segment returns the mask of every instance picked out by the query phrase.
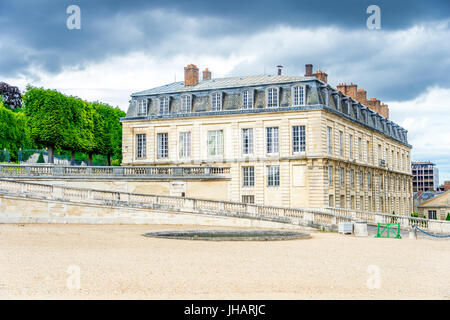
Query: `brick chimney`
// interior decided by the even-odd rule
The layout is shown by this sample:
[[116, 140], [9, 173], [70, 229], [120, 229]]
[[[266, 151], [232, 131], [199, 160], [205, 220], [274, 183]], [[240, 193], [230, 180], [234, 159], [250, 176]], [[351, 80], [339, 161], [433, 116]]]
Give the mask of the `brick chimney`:
[[188, 66], [184, 68], [185, 73], [184, 84], [186, 86], [193, 86], [199, 83], [199, 70], [197, 66], [193, 64], [189, 64]]
[[211, 79], [211, 73], [208, 69], [207, 67], [203, 72], [203, 80], [206, 80]]
[[311, 64], [306, 64], [305, 67], [305, 75], [303, 76], [307, 77], [311, 77], [312, 75], [313, 65]]
[[356, 95], [356, 100], [360, 102], [361, 104], [366, 105], [367, 105], [367, 91], [366, 91], [363, 89], [358, 89]]
[[279, 65], [277, 66], [278, 72], [278, 76], [281, 76], [282, 72], [282, 70], [283, 66]]
[[313, 74], [313, 76], [326, 83], [327, 83], [327, 73], [324, 72], [320, 70], [317, 71], [317, 72]]
[[357, 85], [352, 83], [348, 85], [346, 84], [339, 84], [337, 87], [338, 90], [345, 95], [349, 96], [350, 97], [355, 100], [358, 100], [356, 99], [357, 95]]
[[374, 98], [367, 99], [367, 94], [366, 90], [362, 89], [357, 89], [357, 85], [352, 83], [350, 85], [343, 83], [345, 84], [339, 84], [337, 87], [338, 90], [345, 95], [346, 95], [366, 106], [370, 109], [388, 119], [389, 119], [389, 109], [386, 104], [382, 103], [378, 99]]

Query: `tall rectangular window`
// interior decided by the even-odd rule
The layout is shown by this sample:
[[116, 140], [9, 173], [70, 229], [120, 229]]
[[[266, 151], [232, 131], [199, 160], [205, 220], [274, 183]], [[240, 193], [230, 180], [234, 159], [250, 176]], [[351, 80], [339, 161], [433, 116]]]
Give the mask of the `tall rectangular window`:
[[343, 143], [344, 145], [343, 138], [343, 132], [341, 131], [339, 131], [339, 155], [342, 156], [344, 155], [344, 147]]
[[159, 99], [159, 113], [162, 114], [169, 114], [169, 98], [167, 97], [163, 97]]
[[267, 147], [266, 145], [267, 154], [274, 154], [278, 153], [279, 148], [278, 141], [278, 127], [267, 127], [266, 130], [266, 141]]
[[191, 133], [189, 132], [180, 132], [179, 135], [179, 157], [182, 158], [188, 158], [190, 157], [191, 149]]
[[192, 109], [191, 106], [191, 96], [189, 95], [182, 95], [181, 98], [181, 105], [180, 112], [183, 113], [190, 113]]
[[359, 180], [360, 190], [363, 190], [364, 186], [364, 179], [363, 172], [361, 171], [359, 171]]
[[332, 154], [332, 129], [331, 127], [327, 127], [327, 142], [328, 154]]
[[218, 111], [222, 110], [222, 93], [218, 92], [219, 93], [213, 93], [211, 96], [211, 110], [214, 111]]
[[168, 158], [168, 133], [158, 133], [157, 136], [157, 147], [158, 145], [157, 154], [158, 158]]
[[331, 187], [333, 184], [333, 168], [334, 167], [330, 166], [328, 168], [328, 185]]
[[301, 106], [305, 104], [305, 93], [304, 86], [295, 86], [293, 89], [293, 105], [296, 106]]
[[146, 116], [147, 114], [147, 99], [141, 99], [136, 102], [138, 103], [137, 110], [137, 116]]
[[270, 186], [279, 186], [280, 184], [280, 167], [278, 166], [268, 166], [267, 168], [268, 174], [267, 179], [268, 177], [268, 181], [267, 185]]
[[267, 89], [267, 107], [271, 108], [272, 107], [278, 107], [278, 89], [276, 88], [271, 88]]
[[350, 186], [353, 190], [354, 186], [354, 169], [350, 169]]
[[340, 187], [343, 187], [344, 185], [344, 168], [340, 168]]
[[247, 90], [244, 90], [242, 94], [242, 108], [245, 109], [252, 109], [253, 107], [253, 95], [251, 91]]
[[353, 135], [350, 134], [349, 137], [349, 155], [350, 159], [353, 159]]
[[223, 130], [211, 130], [213, 131], [208, 131], [208, 156], [213, 156], [211, 157], [218, 156], [222, 156], [223, 154]]
[[245, 128], [247, 129], [242, 129], [242, 154], [245, 155], [252, 155], [253, 153], [253, 129], [251, 128]]
[[370, 142], [368, 141], [366, 141], [367, 156], [366, 157], [366, 163], [369, 163], [371, 161], [371, 157]]
[[137, 134], [136, 137], [136, 158], [145, 158], [146, 156], [146, 134]]
[[293, 153], [304, 152], [305, 150], [305, 126], [303, 125], [301, 126], [293, 126], [292, 129], [292, 139], [293, 139], [292, 143], [293, 149]]
[[372, 185], [371, 179], [372, 177], [370, 172], [367, 173], [368, 188], [371, 189]]
[[246, 187], [253, 187], [254, 185], [254, 167], [252, 166], [250, 167], [242, 167], [243, 171], [243, 186]]
[[362, 140], [359, 136], [358, 138], [358, 157], [359, 161], [362, 161]]

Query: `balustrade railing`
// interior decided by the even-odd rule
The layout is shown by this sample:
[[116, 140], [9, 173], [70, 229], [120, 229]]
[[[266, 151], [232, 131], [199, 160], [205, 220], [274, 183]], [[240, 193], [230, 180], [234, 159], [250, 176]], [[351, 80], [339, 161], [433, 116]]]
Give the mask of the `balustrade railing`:
[[109, 205], [113, 204], [131, 207], [139, 207], [146, 208], [150, 206], [154, 208], [164, 208], [170, 210], [194, 213], [206, 213], [245, 216], [252, 218], [266, 219], [310, 226], [324, 225], [331, 226], [336, 225], [340, 222], [357, 221], [365, 221], [370, 224], [383, 223], [399, 223], [403, 227], [408, 227], [418, 226], [431, 232], [444, 233], [450, 234], [450, 221], [434, 220], [406, 216], [337, 208], [316, 209], [304, 208], [291, 208], [259, 205], [236, 202], [189, 198], [174, 196], [143, 194], [68, 187], [55, 185], [50, 185], [0, 179], [0, 193], [11, 193], [21, 196], [31, 196], [35, 195], [40, 198], [44, 197], [51, 200], [57, 200], [72, 201], [78, 203], [93, 203], [101, 205]]
[[230, 168], [212, 167], [126, 167], [74, 166], [36, 165], [22, 165], [0, 164], [0, 177], [47, 177], [51, 176], [60, 177], [86, 176], [137, 177], [158, 177], [162, 176], [175, 177], [200, 177], [204, 178], [211, 177], [227, 177], [230, 173]]

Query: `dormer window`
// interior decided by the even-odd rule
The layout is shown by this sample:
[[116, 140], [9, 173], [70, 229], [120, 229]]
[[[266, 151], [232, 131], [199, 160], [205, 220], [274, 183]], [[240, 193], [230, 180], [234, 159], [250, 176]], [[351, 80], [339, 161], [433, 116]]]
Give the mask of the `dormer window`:
[[341, 112], [341, 98], [339, 94], [337, 94], [336, 97], [336, 107], [337, 111]]
[[325, 105], [328, 106], [330, 105], [330, 94], [328, 88], [324, 88], [323, 91], [325, 99]]
[[305, 86], [303, 85], [297, 85], [299, 86], [294, 86], [292, 89], [292, 105], [295, 106], [301, 106], [305, 105]]
[[267, 107], [270, 108], [278, 107], [279, 103], [279, 97], [278, 99], [279, 93], [279, 89], [277, 88], [268, 88], [266, 91], [266, 99]]
[[141, 99], [137, 101], [138, 105], [137, 106], [137, 116], [146, 116], [147, 114], [147, 99]]
[[169, 114], [169, 97], [163, 97], [159, 98], [159, 113], [162, 114]]
[[253, 109], [253, 92], [254, 91], [246, 90], [242, 92], [242, 109]]
[[189, 95], [182, 95], [181, 98], [181, 105], [180, 112], [183, 113], [190, 113], [191, 111], [191, 96]]
[[211, 93], [211, 111], [221, 111], [222, 109], [222, 94], [221, 92]]

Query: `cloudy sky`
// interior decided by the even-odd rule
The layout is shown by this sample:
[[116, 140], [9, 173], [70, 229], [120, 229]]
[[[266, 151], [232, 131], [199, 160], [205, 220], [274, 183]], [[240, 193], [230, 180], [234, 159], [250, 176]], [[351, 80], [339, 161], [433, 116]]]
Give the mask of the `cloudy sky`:
[[[390, 106], [391, 119], [407, 129], [410, 142], [413, 146], [412, 160], [431, 160], [439, 166], [441, 182], [450, 177], [450, 0], [380, 1], [376, 0], [282, 1], [218, 1], [80, 0], [0, 0], [0, 80], [24, 89], [27, 84], [55, 89], [89, 100], [105, 101], [126, 110], [131, 93], [183, 79], [183, 67], [191, 62], [203, 69], [207, 66], [213, 73], [213, 77], [274, 73], [278, 64], [284, 65], [284, 74], [303, 75], [306, 62], [327, 72], [329, 83], [334, 86], [342, 82], [352, 82], [367, 90], [368, 97], [376, 97]], [[81, 29], [68, 29], [66, 23], [69, 16], [65, 10], [71, 5], [78, 5], [81, 11]], [[371, 14], [366, 12], [368, 7], [375, 4], [381, 9], [381, 30], [368, 29], [366, 22]]]

